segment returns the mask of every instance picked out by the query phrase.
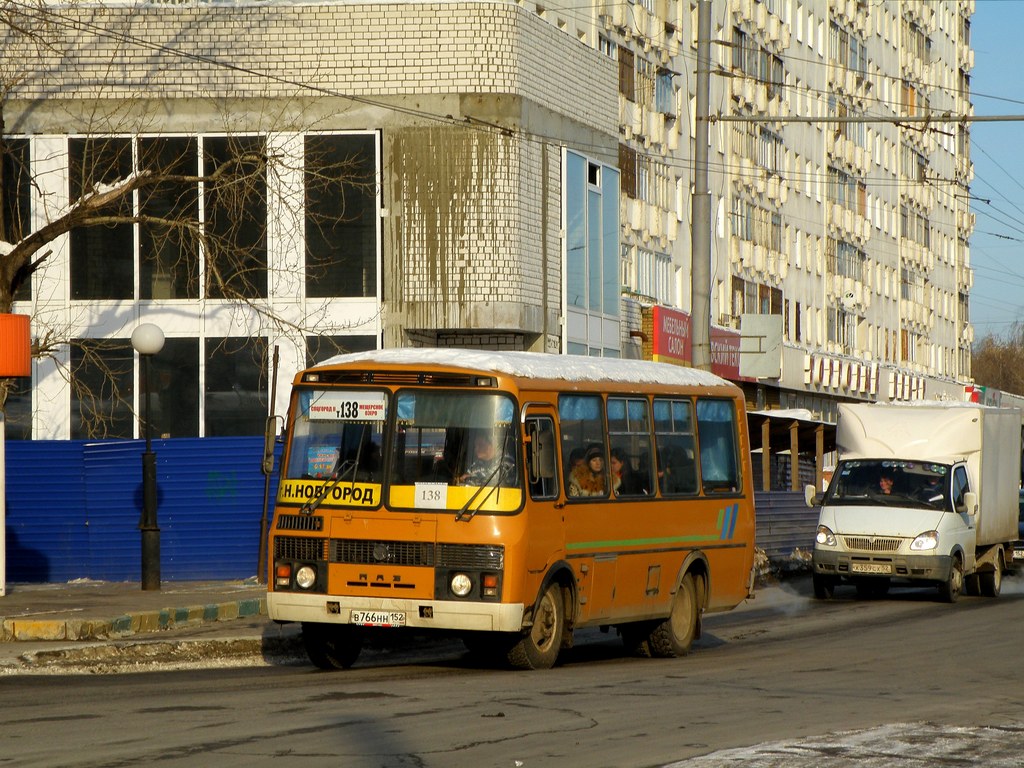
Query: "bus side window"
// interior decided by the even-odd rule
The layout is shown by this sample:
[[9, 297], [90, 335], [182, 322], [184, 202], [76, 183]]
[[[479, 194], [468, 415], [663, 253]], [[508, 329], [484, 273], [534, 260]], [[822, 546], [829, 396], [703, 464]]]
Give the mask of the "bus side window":
[[699, 399], [696, 407], [701, 483], [706, 492], [731, 492], [739, 489], [737, 462], [735, 413], [733, 402], [727, 400]]
[[692, 401], [685, 399], [673, 399], [655, 398], [654, 403], [655, 436], [658, 462], [658, 484], [662, 495], [668, 496], [696, 494], [698, 487], [697, 483]]
[[559, 490], [557, 466], [557, 444], [552, 420], [547, 417], [530, 417], [526, 421], [527, 438], [527, 465], [529, 489], [532, 499], [553, 499], [558, 497]]

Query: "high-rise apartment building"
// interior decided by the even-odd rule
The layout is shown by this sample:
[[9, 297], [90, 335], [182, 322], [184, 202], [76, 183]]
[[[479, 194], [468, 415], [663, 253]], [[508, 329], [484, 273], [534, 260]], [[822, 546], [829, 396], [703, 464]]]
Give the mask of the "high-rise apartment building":
[[[271, 349], [280, 352], [279, 410], [294, 370], [341, 350], [414, 345], [467, 346], [689, 361], [692, 259], [690, 247], [698, 8], [688, 0], [602, 0], [591, 6], [457, 0], [453, 2], [177, 3], [48, 5], [2, 32], [10, 61], [23, 62], [5, 86], [4, 228], [12, 242], [83, 205], [89, 196], [150, 173], [165, 180], [121, 198], [115, 222], [74, 228], [45, 244], [46, 259], [18, 295], [14, 310], [33, 315], [33, 332], [50, 350], [9, 400], [8, 436], [54, 438], [135, 435], [139, 367], [128, 340], [138, 322], [156, 322], [168, 338], [155, 363], [157, 433], [175, 436], [258, 434], [268, 407]], [[710, 144], [712, 345], [716, 370], [743, 382], [756, 404], [807, 408], [827, 417], [834, 400], [960, 397], [969, 375], [969, 123], [956, 118], [970, 114], [970, 2], [730, 0], [711, 4]], [[741, 336], [767, 336], [777, 329], [782, 344], [769, 356], [740, 354]]]

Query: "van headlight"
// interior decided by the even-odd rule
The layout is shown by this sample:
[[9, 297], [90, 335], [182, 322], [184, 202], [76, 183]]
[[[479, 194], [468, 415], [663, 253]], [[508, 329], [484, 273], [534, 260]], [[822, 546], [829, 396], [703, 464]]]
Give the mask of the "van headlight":
[[936, 549], [938, 545], [939, 535], [936, 530], [930, 530], [919, 535], [911, 542], [910, 551], [924, 551]]
[[815, 540], [818, 545], [832, 547], [836, 546], [837, 542], [834, 533], [826, 526], [820, 524], [817, 528], [816, 536]]

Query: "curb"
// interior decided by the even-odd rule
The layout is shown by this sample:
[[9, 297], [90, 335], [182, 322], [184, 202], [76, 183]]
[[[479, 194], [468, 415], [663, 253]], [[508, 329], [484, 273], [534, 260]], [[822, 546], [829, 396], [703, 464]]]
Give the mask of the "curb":
[[87, 641], [126, 637], [140, 633], [155, 632], [174, 628], [193, 627], [208, 623], [265, 615], [267, 611], [265, 598], [252, 598], [222, 603], [216, 603], [180, 608], [169, 608], [125, 614], [111, 619], [61, 619], [45, 620], [26, 618], [22, 619], [16, 618], [4, 619], [0, 628], [0, 642], [37, 641]]

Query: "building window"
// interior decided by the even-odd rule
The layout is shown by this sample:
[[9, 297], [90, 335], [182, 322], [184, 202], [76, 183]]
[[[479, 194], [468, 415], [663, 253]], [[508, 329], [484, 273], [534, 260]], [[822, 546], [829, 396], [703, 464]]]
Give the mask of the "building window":
[[[0, 142], [0, 163], [2, 163], [2, 210], [0, 210], [0, 242], [17, 243], [29, 234], [31, 225], [31, 189], [30, 142], [26, 139], [4, 138]], [[15, 291], [14, 300], [31, 300], [31, 280], [24, 276]]]
[[72, 439], [121, 438], [130, 440], [134, 435], [133, 394], [134, 352], [129, 342], [124, 340], [101, 340], [79, 339], [71, 343], [70, 356], [70, 377], [71, 393], [70, 416]]
[[8, 386], [6, 401], [4, 405], [4, 420], [5, 440], [30, 440], [32, 436], [32, 378], [29, 376], [12, 378], [7, 380]]
[[565, 173], [564, 216], [566, 233], [565, 244], [565, 282], [566, 302], [569, 313], [566, 340], [570, 349], [585, 349], [588, 355], [617, 356], [619, 352], [618, 328], [620, 291], [619, 172], [612, 167], [591, 161], [584, 156], [567, 150], [564, 155]]
[[238, 436], [263, 434], [268, 411], [267, 378], [267, 341], [262, 338], [206, 338], [205, 343], [205, 436]]
[[[70, 297], [77, 300], [134, 299], [134, 226], [126, 220], [133, 215], [133, 201], [130, 193], [104, 210], [109, 217], [125, 219], [125, 223], [96, 224], [72, 229], [70, 235]], [[69, 153], [70, 201], [73, 205], [102, 185], [107, 185], [130, 177], [133, 171], [132, 142], [127, 138], [83, 139], [71, 138], [68, 144]]]
[[373, 297], [377, 295], [377, 254], [378, 248], [377, 185], [376, 176], [377, 162], [376, 137], [372, 134], [307, 136], [305, 140], [305, 221], [306, 253], [306, 290], [309, 297]]
[[[198, 185], [194, 182], [166, 180], [155, 186], [142, 189], [139, 194], [139, 210], [142, 220], [139, 229], [139, 264], [140, 276], [139, 299], [194, 299], [200, 297], [200, 241], [188, 223], [199, 220], [199, 204]], [[194, 138], [180, 137], [139, 138], [139, 167], [162, 177], [196, 177], [198, 173], [198, 141]]]
[[266, 298], [268, 282], [267, 269], [266, 142], [262, 136], [204, 137], [204, 173], [208, 180], [205, 186], [206, 277], [206, 295], [211, 298]]
[[307, 367], [320, 364], [337, 355], [341, 354], [375, 350], [379, 347], [377, 337], [372, 335], [342, 335], [338, 336], [310, 336], [306, 338], [307, 351], [306, 356], [306, 363]]
[[[150, 359], [149, 367], [152, 376], [151, 403], [152, 434], [161, 437], [198, 437], [200, 420], [199, 395], [199, 340], [195, 338], [167, 338], [161, 351]], [[142, 398], [146, 390], [145, 376], [146, 366], [140, 362], [140, 398], [139, 409], [143, 408]]]

